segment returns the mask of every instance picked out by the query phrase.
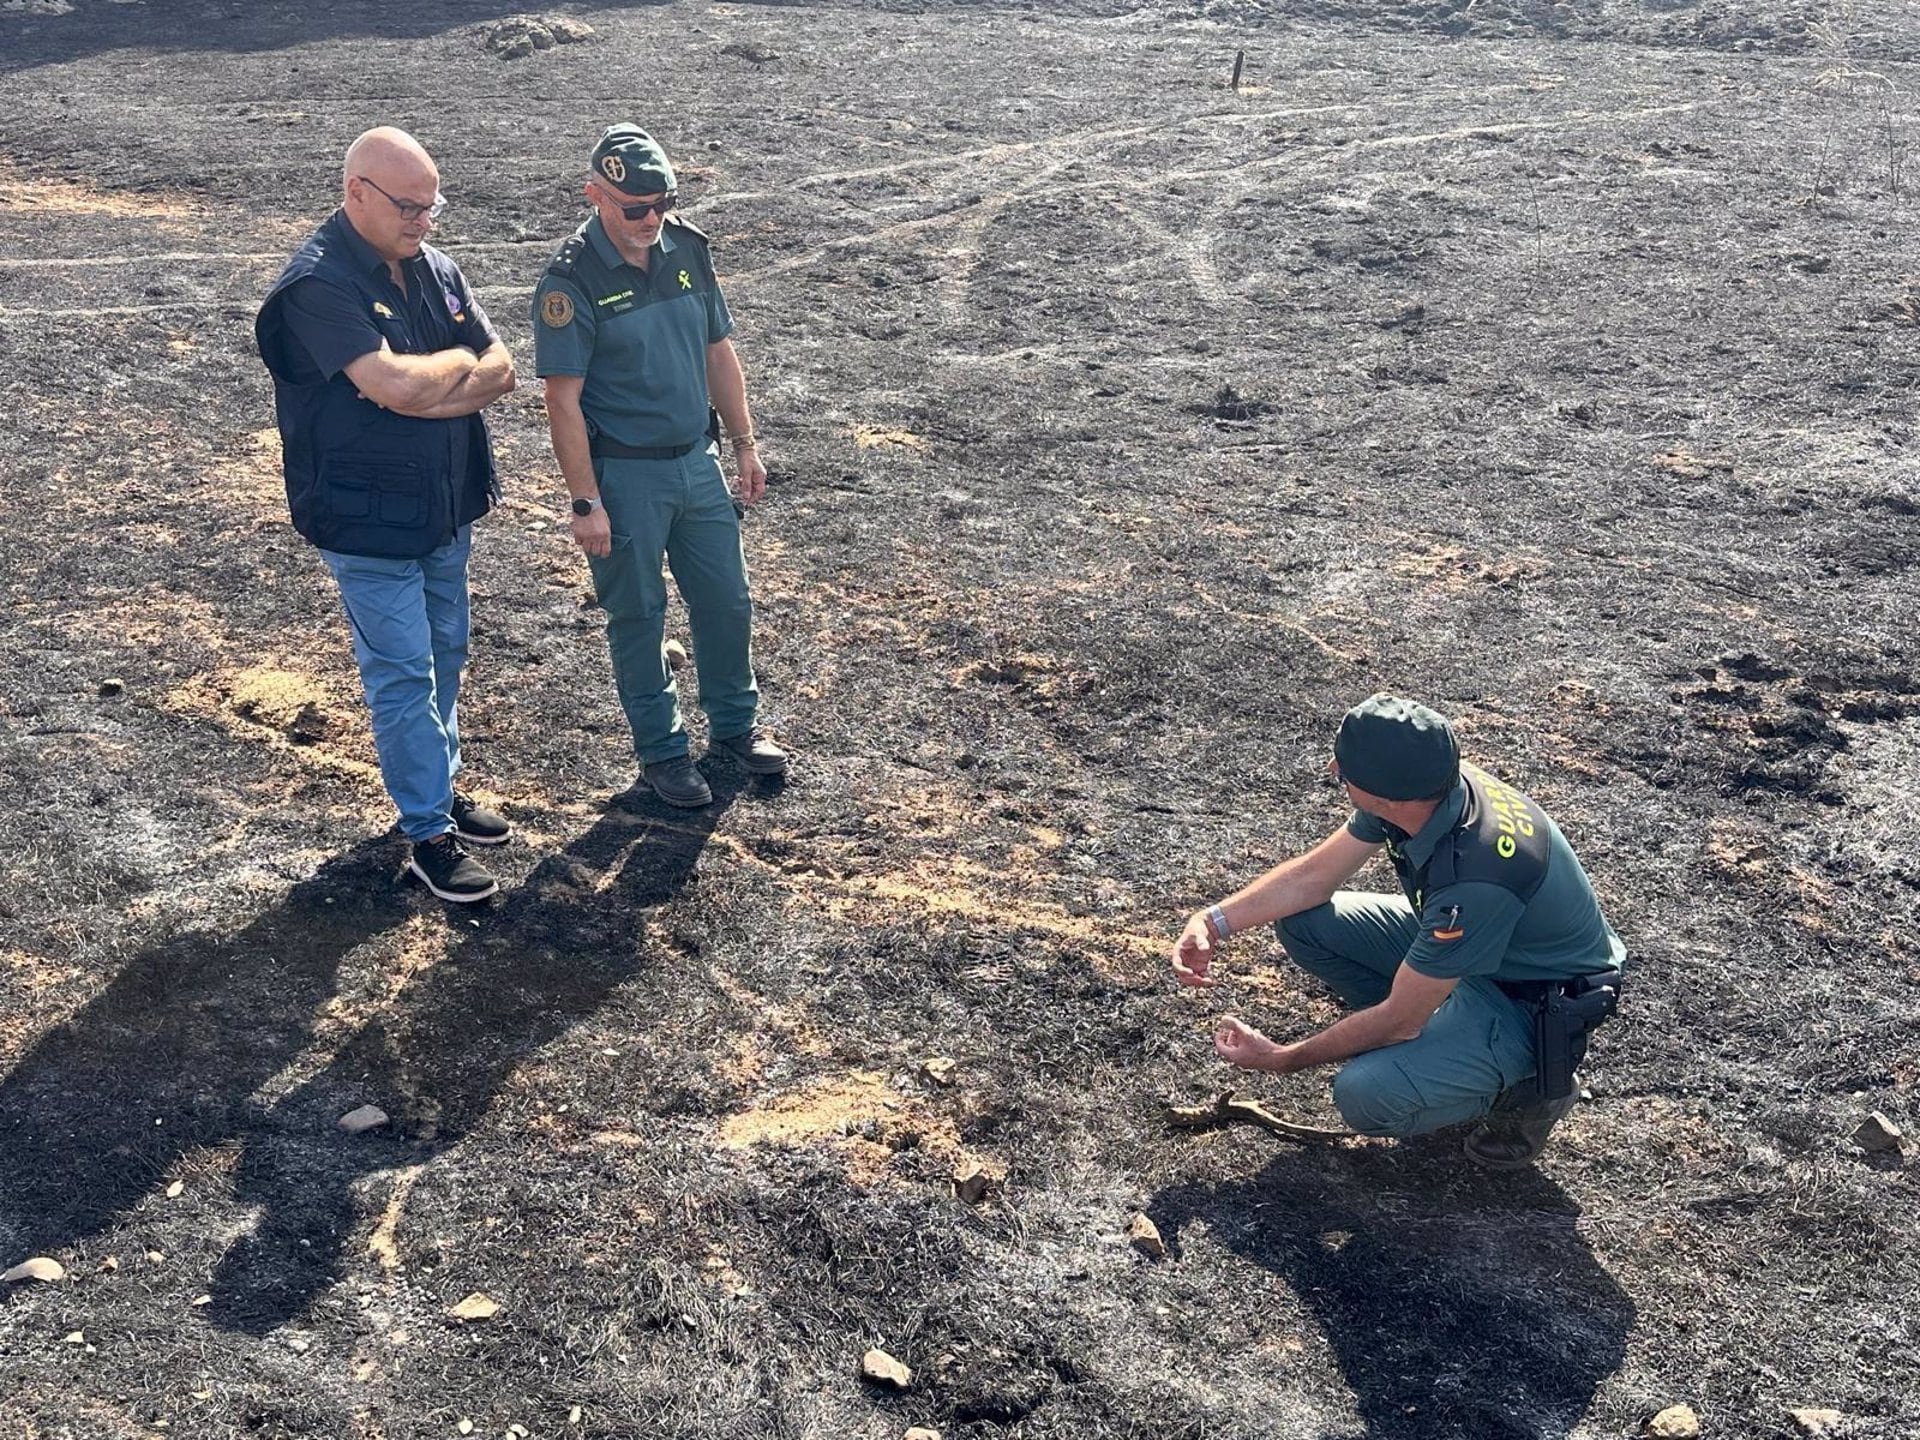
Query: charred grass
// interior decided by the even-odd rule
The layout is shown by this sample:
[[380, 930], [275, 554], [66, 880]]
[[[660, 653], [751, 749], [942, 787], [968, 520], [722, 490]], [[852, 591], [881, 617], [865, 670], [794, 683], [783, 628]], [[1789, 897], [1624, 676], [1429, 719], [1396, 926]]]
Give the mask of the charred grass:
[[[1920, 656], [1914, 649], [1913, 251], [1904, 146], [1919, 39], [1904, 6], [1757, 3], [632, 5], [583, 11], [595, 40], [508, 62], [484, 46], [489, 6], [218, 7], [78, 1], [0, 12], [0, 795], [0, 1261], [54, 1255], [69, 1280], [0, 1295], [0, 1428], [20, 1437], [505, 1435], [891, 1437], [918, 1423], [954, 1436], [1628, 1436], [1669, 1403], [1693, 1404], [1710, 1436], [1789, 1436], [1789, 1406], [1838, 1407], [1853, 1438], [1915, 1432], [1913, 1189], [1905, 1164], [1847, 1143], [1867, 1111], [1914, 1120]], [[435, 149], [454, 203], [443, 234], [527, 368], [530, 280], [576, 215], [578, 158], [648, 72], [649, 120], [686, 165], [689, 209], [716, 238], [776, 475], [747, 529], [769, 715], [799, 756], [784, 788], [710, 764], [717, 804], [692, 818], [637, 801], [585, 568], [566, 546], [535, 383], [497, 408], [508, 498], [475, 547], [475, 663], [463, 723], [474, 784], [517, 823], [499, 901], [455, 914], [403, 884], [336, 598], [284, 518], [251, 306], [333, 189], [335, 156], [368, 124], [404, 123]], [[1464, 1169], [1455, 1138], [1289, 1149], [1260, 1135], [1173, 1133], [1159, 1107], [1225, 1087], [1206, 1050], [1213, 1004], [1169, 991], [1159, 951], [1181, 912], [1319, 836], [1339, 818], [1317, 778], [1337, 715], [1375, 687], [1419, 693], [1454, 714], [1475, 757], [1532, 790], [1571, 833], [1635, 957], [1631, 1001], [1585, 1073], [1591, 1091], [1536, 1174], [1494, 1179]], [[1257, 937], [1236, 948], [1226, 1003], [1286, 1035], [1332, 1016]], [[1285, 1114], [1328, 1121], [1323, 1077], [1252, 1087]], [[899, 1394], [858, 1378], [870, 1345], [913, 1367]], [[979, 1206], [953, 1194], [965, 1164], [1006, 1177]], [[1143, 1210], [1170, 1246], [1152, 1263], [1124, 1240]], [[334, 1122], [367, 1102], [391, 1122], [350, 1138]], [[500, 1306], [483, 1322], [450, 1313], [476, 1291]], [[1840, 65], [1890, 83], [1821, 84]]]

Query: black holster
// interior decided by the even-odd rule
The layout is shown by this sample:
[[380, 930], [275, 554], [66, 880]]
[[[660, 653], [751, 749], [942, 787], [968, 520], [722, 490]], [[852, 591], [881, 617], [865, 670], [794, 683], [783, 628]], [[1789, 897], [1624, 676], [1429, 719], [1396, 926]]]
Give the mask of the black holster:
[[1613, 1015], [1619, 1006], [1620, 973], [1611, 971], [1575, 977], [1563, 982], [1545, 982], [1523, 986], [1503, 986], [1511, 996], [1530, 1007], [1533, 1019], [1536, 1059], [1535, 1085], [1541, 1101], [1557, 1101], [1571, 1094], [1574, 1073], [1584, 1057], [1591, 1032]]

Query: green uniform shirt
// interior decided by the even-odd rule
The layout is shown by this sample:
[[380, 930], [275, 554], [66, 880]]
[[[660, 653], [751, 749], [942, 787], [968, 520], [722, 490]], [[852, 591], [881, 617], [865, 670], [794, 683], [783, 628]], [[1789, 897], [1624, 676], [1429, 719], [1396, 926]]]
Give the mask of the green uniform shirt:
[[1417, 972], [1438, 980], [1480, 975], [1501, 981], [1549, 980], [1622, 968], [1625, 948], [1602, 914], [1589, 879], [1556, 824], [1532, 800], [1472, 767], [1463, 766], [1461, 780], [1418, 833], [1411, 836], [1358, 809], [1347, 823], [1348, 832], [1368, 845], [1384, 843], [1419, 922], [1418, 933], [1404, 960]]
[[708, 428], [707, 347], [728, 337], [734, 325], [711, 265], [704, 237], [691, 226], [670, 215], [653, 247], [646, 270], [624, 262], [595, 215], [569, 241], [537, 285], [532, 306], [536, 376], [584, 376], [581, 403], [590, 430], [628, 447], [667, 447], [698, 441]]

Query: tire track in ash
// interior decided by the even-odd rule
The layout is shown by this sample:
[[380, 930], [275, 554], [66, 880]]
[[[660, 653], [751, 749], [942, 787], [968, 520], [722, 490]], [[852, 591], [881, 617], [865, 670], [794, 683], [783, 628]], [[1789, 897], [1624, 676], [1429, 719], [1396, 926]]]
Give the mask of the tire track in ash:
[[[1215, 166], [1193, 166], [1140, 180], [1105, 178], [1071, 182], [1061, 189], [1145, 192], [1163, 187], [1169, 180], [1195, 181], [1247, 176], [1285, 166], [1296, 168], [1323, 164], [1343, 152], [1422, 145], [1493, 135], [1564, 131], [1595, 124], [1620, 123], [1700, 111], [1724, 102], [1716, 98], [1612, 111], [1576, 111], [1535, 120], [1479, 123], [1442, 130], [1370, 137], [1348, 143]], [[799, 254], [728, 276], [730, 285], [753, 284], [811, 266], [842, 250], [960, 226], [985, 226], [980, 206], [968, 206], [835, 237]], [[1122, 140], [1165, 129], [1166, 120], [1151, 126], [1085, 130], [1048, 140], [980, 148], [957, 156], [932, 157], [850, 174], [890, 175], [911, 168], [948, 166], [1086, 144], [1097, 139]], [[180, 301], [141, 306], [70, 308], [0, 308], [0, 319], [88, 318], [173, 311], [213, 311], [233, 307], [236, 302]], [[13, 259], [0, 261], [0, 267], [132, 265], [142, 263], [142, 256]], [[1294, 109], [1190, 116], [1184, 123], [1219, 121], [1234, 123], [1269, 120], [1313, 111]], [[467, 250], [552, 248], [555, 241], [482, 242], [445, 248], [454, 255]], [[483, 287], [481, 297], [516, 298], [531, 294], [532, 284]], [[1084, 154], [1076, 154], [1029, 177], [1029, 186], [1054, 175]], [[207, 253], [205, 260], [255, 261], [263, 258], [251, 252]], [[714, 199], [735, 204], [755, 197], [754, 191]], [[1025, 192], [980, 202], [1002, 206]], [[1358, 104], [1318, 108], [1356, 110]]]

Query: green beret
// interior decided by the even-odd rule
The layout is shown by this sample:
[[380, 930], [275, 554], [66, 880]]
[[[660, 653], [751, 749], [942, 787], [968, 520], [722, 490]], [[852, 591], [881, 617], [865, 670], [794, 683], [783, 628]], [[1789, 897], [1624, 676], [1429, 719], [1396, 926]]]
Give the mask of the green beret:
[[1423, 705], [1387, 694], [1375, 694], [1348, 711], [1340, 726], [1333, 750], [1342, 776], [1363, 791], [1390, 801], [1421, 800], [1450, 791], [1460, 775], [1459, 747], [1451, 725], [1443, 716]]
[[673, 169], [662, 147], [645, 131], [636, 125], [625, 123], [608, 127], [590, 154], [590, 166], [595, 176], [626, 195], [637, 196], [652, 195], [673, 191], [677, 188]]

